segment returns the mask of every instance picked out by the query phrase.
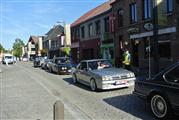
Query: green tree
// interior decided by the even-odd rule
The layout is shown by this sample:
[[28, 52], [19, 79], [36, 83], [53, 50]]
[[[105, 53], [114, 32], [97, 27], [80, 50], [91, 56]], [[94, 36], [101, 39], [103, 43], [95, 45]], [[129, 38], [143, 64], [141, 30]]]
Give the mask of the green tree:
[[0, 53], [6, 50], [4, 48], [2, 45], [2, 44], [0, 44]]
[[24, 45], [23, 41], [21, 39], [17, 38], [16, 38], [14, 43], [13, 44], [13, 55], [19, 58], [22, 56], [22, 48]]
[[61, 47], [61, 52], [62, 50], [65, 54], [65, 55], [69, 57], [70, 55], [70, 51], [71, 51], [70, 47], [63, 47], [62, 49]]

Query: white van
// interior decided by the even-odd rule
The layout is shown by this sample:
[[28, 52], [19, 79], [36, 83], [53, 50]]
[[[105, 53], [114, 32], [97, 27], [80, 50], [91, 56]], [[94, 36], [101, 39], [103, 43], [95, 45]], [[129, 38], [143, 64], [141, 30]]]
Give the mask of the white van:
[[4, 54], [3, 57], [3, 63], [6, 64], [13, 64], [14, 62], [14, 58], [12, 54]]

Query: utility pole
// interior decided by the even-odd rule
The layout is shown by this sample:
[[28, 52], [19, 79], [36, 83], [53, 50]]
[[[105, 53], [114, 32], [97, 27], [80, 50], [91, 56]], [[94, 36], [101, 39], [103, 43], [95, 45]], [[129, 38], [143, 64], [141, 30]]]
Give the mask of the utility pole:
[[159, 71], [159, 51], [158, 36], [158, 9], [157, 0], [154, 0], [153, 15], [153, 27], [154, 25], [153, 34], [154, 36], [152, 42], [153, 56], [153, 61], [154, 59], [153, 64], [154, 70], [154, 74], [157, 74]]

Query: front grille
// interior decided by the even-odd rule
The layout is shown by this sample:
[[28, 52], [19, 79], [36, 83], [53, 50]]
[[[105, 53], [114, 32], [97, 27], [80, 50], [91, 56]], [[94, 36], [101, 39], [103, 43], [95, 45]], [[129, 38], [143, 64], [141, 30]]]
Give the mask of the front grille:
[[121, 79], [125, 79], [128, 78], [127, 75], [123, 75], [122, 74]]
[[119, 80], [121, 78], [118, 76], [114, 76], [116, 77], [112, 77], [112, 80]]

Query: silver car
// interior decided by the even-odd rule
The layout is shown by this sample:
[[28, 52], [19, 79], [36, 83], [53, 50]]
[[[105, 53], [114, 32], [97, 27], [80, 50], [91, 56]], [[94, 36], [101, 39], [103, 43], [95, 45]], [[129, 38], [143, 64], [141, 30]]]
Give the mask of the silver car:
[[72, 69], [72, 74], [74, 84], [75, 83], [81, 82], [80, 83], [90, 86], [92, 91], [99, 89], [105, 90], [106, 89], [113, 89], [117, 88], [128, 87], [134, 85], [135, 76], [133, 72], [120, 68], [115, 68], [110, 64], [108, 60], [104, 59], [96, 59], [92, 60], [84, 60], [79, 63], [76, 68]]

